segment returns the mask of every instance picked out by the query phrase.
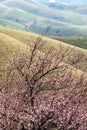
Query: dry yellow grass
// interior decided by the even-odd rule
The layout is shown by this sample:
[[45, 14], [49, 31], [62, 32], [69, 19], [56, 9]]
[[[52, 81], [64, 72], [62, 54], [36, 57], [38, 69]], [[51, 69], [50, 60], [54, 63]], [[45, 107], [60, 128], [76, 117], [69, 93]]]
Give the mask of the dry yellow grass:
[[[0, 32], [5, 33], [5, 34], [14, 38], [15, 38], [15, 39], [27, 44], [28, 43], [31, 41], [33, 40], [31, 39], [33, 39], [39, 36], [39, 35], [32, 33], [22, 31], [12, 30], [13, 29], [0, 28]], [[60, 45], [64, 48], [70, 47], [71, 48], [75, 48], [76, 51], [80, 51], [86, 53], [87, 55], [87, 50], [85, 49], [84, 49], [70, 45], [66, 43], [52, 39], [51, 38], [43, 37], [44, 41], [45, 39], [47, 43], [47, 47], [50, 47], [51, 46], [57, 49], [61, 46]]]
[[3, 33], [0, 33], [0, 68], [7, 66], [6, 65], [7, 62], [8, 64], [9, 59], [13, 58], [11, 57], [17, 54], [24, 53], [24, 52], [26, 49], [26, 45], [23, 43], [19, 41], [18, 41], [15, 39]]
[[[4, 61], [2, 62], [5, 63], [5, 60], [3, 59], [7, 59], [4, 57], [10, 57], [10, 55], [14, 55], [13, 54], [21, 51], [18, 50], [22, 50], [23, 51], [26, 45], [27, 44], [33, 41], [31, 40], [34, 39], [39, 36], [36, 34], [26, 32], [20, 31], [9, 29], [4, 28], [0, 28], [1, 35], [0, 38], [1, 39], [0, 42], [0, 48], [4, 48], [2, 49], [0, 49], [1, 52], [0, 57], [0, 61]], [[82, 49], [77, 47], [75, 47], [71, 45], [69, 45], [65, 43], [55, 40], [45, 37], [42, 38], [46, 41], [45, 48], [46, 49], [48, 50], [48, 48], [53, 47], [57, 50], [60, 48], [61, 45], [61, 48], [65, 50], [65, 49], [69, 48], [73, 51], [70, 52], [70, 55], [73, 55], [74, 51], [76, 53], [83, 53], [87, 58], [87, 51], [86, 49]], [[83, 70], [83, 65], [84, 67], [87, 63], [87, 61], [85, 59], [84, 57], [84, 60], [80, 62], [77, 66], [73, 66], [79, 68], [80, 71], [80, 69]], [[2, 57], [1, 55], [2, 53]], [[1, 47], [2, 46], [4, 47]], [[7, 48], [9, 49], [6, 49]]]

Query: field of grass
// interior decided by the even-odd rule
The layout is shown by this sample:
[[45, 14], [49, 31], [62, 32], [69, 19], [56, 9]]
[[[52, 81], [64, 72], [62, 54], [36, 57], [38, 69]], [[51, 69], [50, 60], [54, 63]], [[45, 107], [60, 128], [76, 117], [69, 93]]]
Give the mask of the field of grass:
[[75, 46], [82, 48], [87, 49], [87, 37], [70, 37], [58, 36], [55, 36], [51, 37], [51, 38], [64, 42], [69, 44]]
[[[6, 63], [10, 57], [14, 55], [15, 54], [17, 54], [24, 51], [25, 49], [23, 48], [26, 48], [26, 44], [28, 44], [32, 42], [32, 39], [37, 39], [35, 38], [39, 36], [36, 34], [20, 31], [14, 30], [3, 28], [0, 27], [0, 34], [1, 32], [0, 39], [0, 66], [2, 66], [2, 64], [6, 64]], [[80, 70], [81, 68], [81, 70], [85, 69], [82, 67], [87, 64], [87, 50], [85, 49], [84, 49], [70, 45], [66, 44], [67, 43], [60, 42], [60, 41], [45, 37], [42, 37], [42, 39], [46, 41], [45, 45], [45, 49], [48, 50], [50, 47], [54, 47], [56, 51], [59, 49], [60, 49], [60, 46], [63, 50], [67, 50], [65, 49], [69, 48], [70, 53], [69, 55], [77, 54], [81, 53], [84, 54], [84, 58], [75, 66], [72, 66]], [[70, 64], [67, 59], [68, 59], [68, 56], [66, 60], [65, 58], [65, 62], [69, 64]]]
[[2, 69], [7, 66], [5, 65], [9, 63], [8, 62], [12, 57], [17, 55], [21, 53], [24, 53], [26, 49], [26, 45], [23, 43], [19, 41], [18, 41], [15, 39], [5, 34], [0, 32], [0, 69]]

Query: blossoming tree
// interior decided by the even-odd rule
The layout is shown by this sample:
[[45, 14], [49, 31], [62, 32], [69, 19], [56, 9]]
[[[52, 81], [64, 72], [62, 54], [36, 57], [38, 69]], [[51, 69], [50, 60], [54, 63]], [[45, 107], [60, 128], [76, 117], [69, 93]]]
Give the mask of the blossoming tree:
[[[71, 70], [70, 66], [64, 63], [63, 60], [69, 53], [70, 51], [69, 49], [65, 51], [61, 49], [57, 52], [56, 52], [52, 49], [46, 52], [44, 52], [41, 38], [37, 38], [37, 40], [32, 44], [32, 48], [31, 46], [29, 54], [21, 56], [16, 57], [12, 62], [9, 70], [8, 70], [4, 80], [1, 80], [0, 85], [2, 89], [1, 88], [0, 99], [0, 130], [51, 130], [52, 128], [56, 130], [87, 130], [87, 87], [86, 89], [87, 82], [86, 78], [83, 74], [78, 76], [74, 74], [72, 68]], [[80, 61], [79, 60], [73, 63], [75, 64]]]

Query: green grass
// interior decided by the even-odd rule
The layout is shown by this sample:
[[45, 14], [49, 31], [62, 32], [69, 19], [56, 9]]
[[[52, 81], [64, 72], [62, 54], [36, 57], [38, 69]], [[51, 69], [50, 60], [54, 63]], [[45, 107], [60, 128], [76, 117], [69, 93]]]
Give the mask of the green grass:
[[58, 36], [55, 36], [51, 37], [51, 38], [62, 41], [63, 42], [67, 43], [71, 45], [76, 46], [82, 48], [87, 49], [87, 37], [70, 37]]

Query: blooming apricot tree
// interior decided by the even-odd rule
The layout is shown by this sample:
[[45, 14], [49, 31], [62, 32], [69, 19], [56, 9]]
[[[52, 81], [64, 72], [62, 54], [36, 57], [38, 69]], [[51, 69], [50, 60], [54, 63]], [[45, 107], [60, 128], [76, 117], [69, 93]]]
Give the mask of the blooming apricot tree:
[[0, 99], [0, 130], [48, 130], [53, 128], [57, 130], [87, 130], [87, 91], [86, 84], [87, 86], [86, 76], [84, 80], [84, 75], [76, 76], [73, 72], [73, 71], [68, 64], [63, 63], [63, 59], [65, 58], [65, 52], [66, 52], [67, 56], [70, 51], [71, 50], [64, 52], [61, 48], [58, 52], [53, 52], [55, 51], [51, 48], [48, 52], [44, 52], [44, 50], [42, 50], [42, 42], [41, 38], [37, 38], [37, 40], [33, 43], [29, 53], [30, 54], [17, 57], [12, 61], [11, 66], [7, 73], [7, 74], [4, 79], [0, 81], [2, 89], [1, 88]]

